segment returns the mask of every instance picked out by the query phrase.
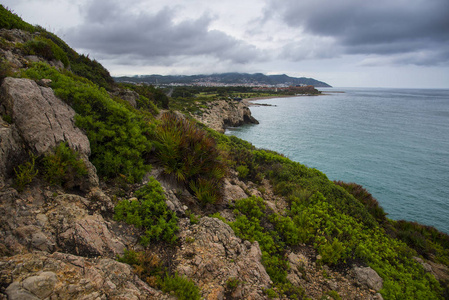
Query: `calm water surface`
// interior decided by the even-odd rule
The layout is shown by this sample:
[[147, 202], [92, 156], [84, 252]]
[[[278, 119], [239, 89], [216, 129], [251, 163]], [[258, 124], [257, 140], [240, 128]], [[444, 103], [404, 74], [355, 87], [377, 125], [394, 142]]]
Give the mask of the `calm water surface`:
[[260, 121], [260, 125], [248, 125], [228, 130], [226, 134], [231, 134], [251, 142], [257, 147], [277, 151], [296, 161], [324, 172], [332, 180], [340, 180], [359, 183], [369, 190], [382, 206], [392, 219], [404, 219], [434, 226], [439, 230], [449, 233], [449, 90], [415, 89], [323, 89], [323, 92], [336, 90], [345, 92], [313, 97], [306, 96], [255, 101], [276, 106], [251, 107], [252, 115]]

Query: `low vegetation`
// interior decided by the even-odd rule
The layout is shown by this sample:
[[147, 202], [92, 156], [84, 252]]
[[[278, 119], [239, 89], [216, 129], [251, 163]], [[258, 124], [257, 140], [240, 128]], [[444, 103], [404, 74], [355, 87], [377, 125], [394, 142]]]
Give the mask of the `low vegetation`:
[[219, 190], [221, 182], [226, 173], [226, 166], [217, 147], [214, 139], [208, 135], [206, 131], [197, 126], [195, 122], [189, 120], [174, 113], [169, 113], [164, 114], [161, 118], [160, 122], [155, 131], [155, 137], [156, 155], [164, 168], [165, 173], [172, 176], [181, 183], [185, 183], [199, 200], [204, 203], [215, 203], [220, 197]]
[[200, 291], [194, 282], [185, 277], [181, 276], [176, 273], [171, 275], [167, 272], [167, 268], [163, 266], [162, 262], [156, 254], [147, 252], [137, 252], [130, 250], [126, 250], [123, 256], [118, 258], [118, 261], [129, 264], [134, 267], [134, 271], [153, 288], [161, 289], [163, 291], [167, 293], [172, 294], [178, 299], [183, 300], [197, 300], [201, 299]]
[[144, 234], [141, 238], [141, 244], [146, 245], [153, 241], [163, 241], [174, 244], [177, 240], [176, 233], [178, 229], [177, 223], [178, 219], [173, 211], [169, 210], [165, 202], [165, 198], [163, 190], [159, 183], [152, 176], [148, 183], [142, 188], [138, 190], [134, 194], [136, 198], [129, 200], [126, 199], [119, 202], [115, 207], [114, 219], [118, 221], [124, 221], [127, 223], [143, 229]]

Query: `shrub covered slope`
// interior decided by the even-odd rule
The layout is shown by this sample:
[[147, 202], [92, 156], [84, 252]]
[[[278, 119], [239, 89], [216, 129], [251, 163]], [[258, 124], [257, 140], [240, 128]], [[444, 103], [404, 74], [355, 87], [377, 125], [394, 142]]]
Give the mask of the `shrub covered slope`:
[[[43, 62], [30, 64], [13, 75], [38, 80], [51, 78], [51, 89], [77, 112], [76, 125], [86, 132], [92, 149], [91, 160], [103, 180], [123, 180], [127, 183], [139, 183], [151, 168], [151, 164], [161, 167], [167, 175], [185, 187], [205, 207], [212, 204], [231, 205], [221, 202], [220, 188], [229, 171], [236, 170], [241, 180], [259, 183], [266, 179], [271, 183], [276, 194], [285, 198], [288, 204], [284, 211], [276, 212], [268, 207], [263, 198], [252, 196], [232, 203], [234, 219], [228, 222], [218, 212], [214, 216], [228, 223], [240, 238], [258, 242], [262, 251], [262, 261], [276, 289], [267, 291], [267, 295], [275, 297], [282, 295], [294, 299], [306, 297], [304, 291], [287, 280], [289, 265], [285, 252], [301, 244], [311, 245], [319, 254], [318, 264], [337, 268], [354, 263], [370, 266], [383, 278], [384, 284], [381, 293], [385, 299], [440, 299], [447, 291], [446, 283], [440, 283], [413, 258], [418, 256], [449, 266], [449, 237], [435, 229], [409, 222], [389, 220], [382, 209], [366, 190], [357, 185], [331, 181], [322, 173], [270, 151], [257, 149], [247, 142], [202, 127], [194, 121], [168, 111], [159, 119], [155, 118], [160, 109], [170, 108], [169, 99], [154, 87], [132, 87], [140, 96], [137, 107], [132, 107], [125, 101], [108, 92], [117, 88], [109, 74], [99, 63], [75, 52], [59, 38], [41, 28], [28, 24], [1, 6], [0, 28], [21, 29], [35, 34], [33, 40], [16, 47], [26, 55], [33, 54], [48, 60], [60, 60], [66, 68], [59, 70]], [[142, 245], [161, 240], [176, 245], [177, 216], [166, 207], [162, 189], [154, 178], [135, 193], [136, 201], [117, 202], [115, 218], [144, 229], [145, 233], [141, 239]], [[37, 175], [33, 159], [16, 172], [23, 174], [18, 180], [21, 189]], [[44, 159], [47, 175], [61, 185], [65, 174], [48, 175], [54, 169], [56, 156], [49, 156]], [[177, 275], [159, 276], [166, 280], [158, 285], [164, 289], [176, 291], [179, 284]], [[142, 264], [136, 256], [122, 260], [137, 265]], [[55, 155], [61, 155], [69, 151], [62, 145]], [[188, 283], [189, 287], [198, 299], [198, 292]], [[7, 62], [2, 60], [2, 70], [7, 69]], [[72, 164], [77, 165], [76, 159], [71, 157]]]

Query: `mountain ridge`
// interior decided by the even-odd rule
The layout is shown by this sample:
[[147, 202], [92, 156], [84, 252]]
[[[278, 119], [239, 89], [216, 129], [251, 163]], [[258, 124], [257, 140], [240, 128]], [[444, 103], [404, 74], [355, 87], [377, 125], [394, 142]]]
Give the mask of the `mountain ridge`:
[[113, 77], [116, 82], [128, 82], [154, 84], [195, 84], [216, 83], [232, 85], [236, 85], [240, 84], [247, 85], [282, 85], [286, 86], [295, 85], [312, 85], [316, 87], [332, 87], [332, 86], [322, 81], [317, 80], [313, 78], [301, 77], [291, 77], [285, 74], [271, 75], [267, 75], [260, 73], [249, 74], [251, 73], [228, 72], [226, 73], [202, 74], [194, 75], [161, 75], [155, 74], [147, 75], [121, 76]]

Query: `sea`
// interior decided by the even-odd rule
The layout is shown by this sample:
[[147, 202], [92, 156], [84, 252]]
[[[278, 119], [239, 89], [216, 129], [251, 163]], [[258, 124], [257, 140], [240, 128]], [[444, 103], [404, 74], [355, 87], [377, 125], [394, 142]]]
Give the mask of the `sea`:
[[432, 226], [441, 231], [449, 234], [449, 89], [402, 89], [380, 88], [321, 88], [323, 95], [267, 99], [253, 101], [265, 106], [250, 106], [251, 114], [261, 123], [257, 125], [246, 125], [226, 130], [226, 134], [233, 135], [248, 141], [258, 148], [269, 149], [283, 154], [293, 160], [321, 171], [331, 180], [339, 180], [358, 183], [368, 190], [378, 201], [384, 209], [390, 219], [413, 221]]

